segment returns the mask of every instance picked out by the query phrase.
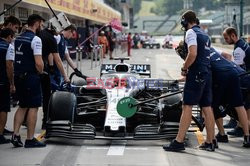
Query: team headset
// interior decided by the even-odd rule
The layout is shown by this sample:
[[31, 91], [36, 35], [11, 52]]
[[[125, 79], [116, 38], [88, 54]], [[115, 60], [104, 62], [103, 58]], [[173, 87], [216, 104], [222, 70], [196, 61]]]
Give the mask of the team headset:
[[[184, 32], [184, 39], [183, 40], [185, 45], [185, 40], [186, 32], [188, 29], [188, 22], [183, 16], [181, 22], [182, 28], [181, 28]], [[183, 53], [186, 59], [187, 51], [187, 50], [185, 46], [183, 46]], [[199, 25], [200, 23], [199, 19], [197, 17], [196, 19], [196, 24]]]
[[[188, 22], [183, 16], [181, 22], [182, 28], [180, 28], [184, 31], [187, 31], [188, 29]], [[199, 19], [197, 17], [196, 19], [196, 24], [199, 25], [200, 23]]]

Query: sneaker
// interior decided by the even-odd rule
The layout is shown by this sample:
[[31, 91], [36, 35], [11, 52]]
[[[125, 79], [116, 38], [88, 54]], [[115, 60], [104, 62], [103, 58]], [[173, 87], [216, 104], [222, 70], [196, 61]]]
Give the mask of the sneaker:
[[214, 143], [209, 143], [205, 142], [199, 146], [199, 149], [203, 150], [210, 151], [210, 152], [215, 151], [215, 147]]
[[5, 128], [4, 127], [3, 135], [12, 135], [13, 133], [14, 132], [9, 130]]
[[181, 143], [175, 140], [174, 140], [168, 145], [163, 145], [163, 149], [166, 151], [180, 151], [185, 150], [184, 143]]
[[222, 127], [226, 128], [235, 128], [237, 125], [237, 121], [231, 118], [229, 122]]
[[31, 139], [33, 140], [28, 140], [26, 139], [24, 147], [27, 148], [39, 148], [44, 147], [47, 145], [44, 143], [39, 141], [35, 138]]
[[5, 135], [0, 135], [0, 144], [5, 144], [10, 143], [10, 139], [7, 139], [3, 136]]
[[250, 136], [248, 135], [249, 136], [244, 136], [243, 147], [250, 148]]
[[219, 142], [228, 143], [229, 141], [228, 140], [228, 136], [226, 135], [222, 135], [219, 133], [215, 136], [218, 143]]
[[243, 128], [236, 126], [238, 127], [236, 127], [232, 130], [227, 132], [227, 134], [232, 136], [239, 137], [243, 137], [244, 133], [242, 129]]
[[217, 139], [213, 139], [212, 141], [213, 141], [214, 148], [217, 149], [219, 148]]
[[11, 143], [15, 146], [13, 147], [23, 147], [23, 144], [21, 140], [21, 136], [19, 135], [20, 136], [16, 135], [13, 134], [11, 139]]

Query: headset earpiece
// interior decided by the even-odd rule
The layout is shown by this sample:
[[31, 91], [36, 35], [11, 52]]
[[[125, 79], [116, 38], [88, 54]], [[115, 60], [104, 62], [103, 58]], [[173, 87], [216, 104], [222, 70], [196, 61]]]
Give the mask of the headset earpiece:
[[199, 19], [197, 17], [196, 19], [196, 24], [199, 25], [200, 23]]
[[181, 24], [184, 29], [187, 30], [188, 24], [188, 23], [184, 17], [183, 17], [181, 21]]

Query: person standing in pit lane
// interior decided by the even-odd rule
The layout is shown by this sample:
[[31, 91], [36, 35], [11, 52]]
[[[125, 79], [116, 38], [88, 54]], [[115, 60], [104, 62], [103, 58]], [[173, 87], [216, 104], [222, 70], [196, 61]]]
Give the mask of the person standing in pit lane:
[[[223, 36], [225, 40], [228, 44], [234, 44], [233, 59], [234, 62], [245, 70], [248, 71], [250, 71], [250, 47], [248, 43], [247, 43], [242, 39], [241, 39], [238, 37], [236, 29], [232, 27], [229, 27], [225, 29], [223, 33]], [[241, 137], [243, 136], [243, 131], [239, 124], [232, 130], [227, 132], [228, 135], [231, 135]], [[228, 124], [227, 123], [224, 127], [228, 128], [229, 127], [235, 127], [230, 124], [236, 124], [236, 121], [232, 119], [231, 119]], [[250, 121], [250, 108], [246, 108], [247, 110], [248, 121], [249, 119]]]
[[[6, 17], [3, 24], [3, 28], [9, 28], [15, 32], [13, 33], [18, 33], [18, 30], [21, 24], [20, 20], [14, 16], [10, 16]], [[5, 135], [9, 135], [13, 134], [13, 131], [11, 131], [6, 128], [4, 128], [3, 134]], [[14, 93], [12, 97], [15, 96]], [[12, 43], [13, 45], [15, 44], [13, 43]], [[1, 32], [1, 28], [0, 30]]]
[[3, 134], [4, 134], [4, 129], [5, 125], [6, 125], [8, 112], [10, 112], [10, 93], [14, 93], [15, 92], [14, 79], [14, 70], [13, 63], [15, 55], [14, 52], [14, 47], [11, 43], [14, 37], [14, 31], [9, 28], [5, 28], [1, 30], [0, 35], [0, 144], [10, 143], [10, 140], [5, 138]]
[[44, 19], [40, 15], [33, 14], [28, 17], [28, 27], [26, 31], [22, 34], [16, 38], [15, 43], [15, 66], [14, 64], [15, 82], [16, 90], [19, 102], [19, 107], [16, 112], [14, 119], [14, 134], [12, 135], [11, 142], [15, 147], [22, 147], [23, 145], [20, 134], [19, 133], [20, 127], [23, 122], [25, 114], [27, 113], [27, 138], [25, 142], [25, 148], [41, 147], [45, 147], [47, 145], [34, 138], [35, 127], [36, 125], [38, 108], [41, 106], [41, 83], [39, 74], [42, 74], [44, 65], [42, 59], [42, 45], [41, 40], [36, 34], [42, 27]]
[[112, 31], [110, 27], [110, 31], [107, 32], [107, 39], [109, 44], [108, 45], [109, 55], [109, 59], [112, 60], [113, 60], [113, 52], [115, 48], [116, 42], [116, 40], [115, 35]]
[[182, 68], [181, 69], [181, 75], [186, 77], [186, 82], [184, 87], [183, 100], [183, 108], [182, 115], [180, 121], [179, 130], [176, 138], [171, 143], [167, 145], [163, 145], [163, 149], [167, 151], [178, 151], [185, 150], [184, 143], [185, 135], [191, 123], [192, 115], [192, 109], [193, 105], [199, 105], [202, 109], [205, 116], [205, 123], [207, 134], [206, 140], [199, 148], [203, 150], [214, 151], [215, 149], [213, 141], [214, 137], [214, 123], [215, 125], [214, 117], [211, 106], [212, 102], [212, 87], [211, 76], [210, 61], [209, 57], [210, 53], [210, 40], [207, 34], [204, 33], [197, 24], [197, 20], [196, 15], [193, 11], [189, 10], [182, 15], [182, 19], [181, 23], [187, 32], [186, 31], [185, 42], [187, 46], [188, 53]]
[[211, 47], [210, 54], [211, 65], [213, 80], [213, 100], [212, 104], [215, 117], [217, 126], [220, 132], [216, 136], [217, 142], [228, 142], [228, 138], [224, 131], [223, 125], [223, 121], [222, 117], [220, 113], [219, 106], [222, 105], [228, 104], [235, 109], [239, 119], [238, 119], [242, 126], [244, 131], [244, 138], [243, 147], [250, 147], [249, 127], [246, 110], [245, 111], [242, 93], [240, 87], [239, 71], [238, 71], [237, 67], [240, 68], [243, 72], [245, 71], [234, 63], [227, 60], [222, 56], [223, 52], [218, 51]]
[[129, 31], [127, 38], [127, 53], [130, 58], [131, 55], [131, 49], [132, 41], [131, 34]]
[[[58, 46], [59, 54], [62, 61], [65, 59], [69, 65], [74, 71], [78, 76], [82, 76], [82, 74], [77, 68], [70, 56], [69, 53], [67, 46], [68, 44], [66, 39], [68, 39], [72, 38], [74, 30], [75, 32], [76, 30], [75, 26], [71, 25], [70, 25], [62, 31], [62, 33], [56, 36], [54, 36], [57, 42]], [[57, 85], [61, 85], [63, 80], [63, 78], [60, 72], [57, 67], [57, 66], [54, 65], [53, 74], [51, 74], [51, 80], [52, 84], [53, 82]], [[56, 90], [53, 88], [52, 86], [52, 90]], [[52, 63], [50, 62], [49, 62], [50, 64]], [[53, 63], [55, 63], [54, 61]]]
[[65, 82], [69, 82], [69, 80], [67, 76], [61, 59], [58, 50], [57, 42], [55, 38], [54, 37], [55, 33], [56, 33], [51, 24], [46, 28], [40, 32], [38, 36], [41, 38], [43, 47], [42, 48], [42, 54], [44, 65], [44, 71], [47, 73], [42, 75], [41, 80], [42, 85], [43, 103], [43, 112], [42, 129], [46, 129], [46, 125], [48, 109], [49, 100], [51, 95], [51, 85], [50, 74], [53, 73], [53, 69], [54, 69], [53, 65], [48, 62], [50, 58], [54, 60], [55, 64], [60, 72]]

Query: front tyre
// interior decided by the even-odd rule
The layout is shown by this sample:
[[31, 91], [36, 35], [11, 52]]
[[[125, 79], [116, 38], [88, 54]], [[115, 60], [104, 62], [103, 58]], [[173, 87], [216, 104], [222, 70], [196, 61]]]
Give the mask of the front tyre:
[[73, 93], [67, 92], [62, 92], [58, 91], [58, 92], [53, 93], [50, 99], [49, 104], [48, 115], [49, 121], [66, 120], [67, 120], [73, 123], [75, 119], [75, 115], [76, 111], [77, 101], [76, 97]]

